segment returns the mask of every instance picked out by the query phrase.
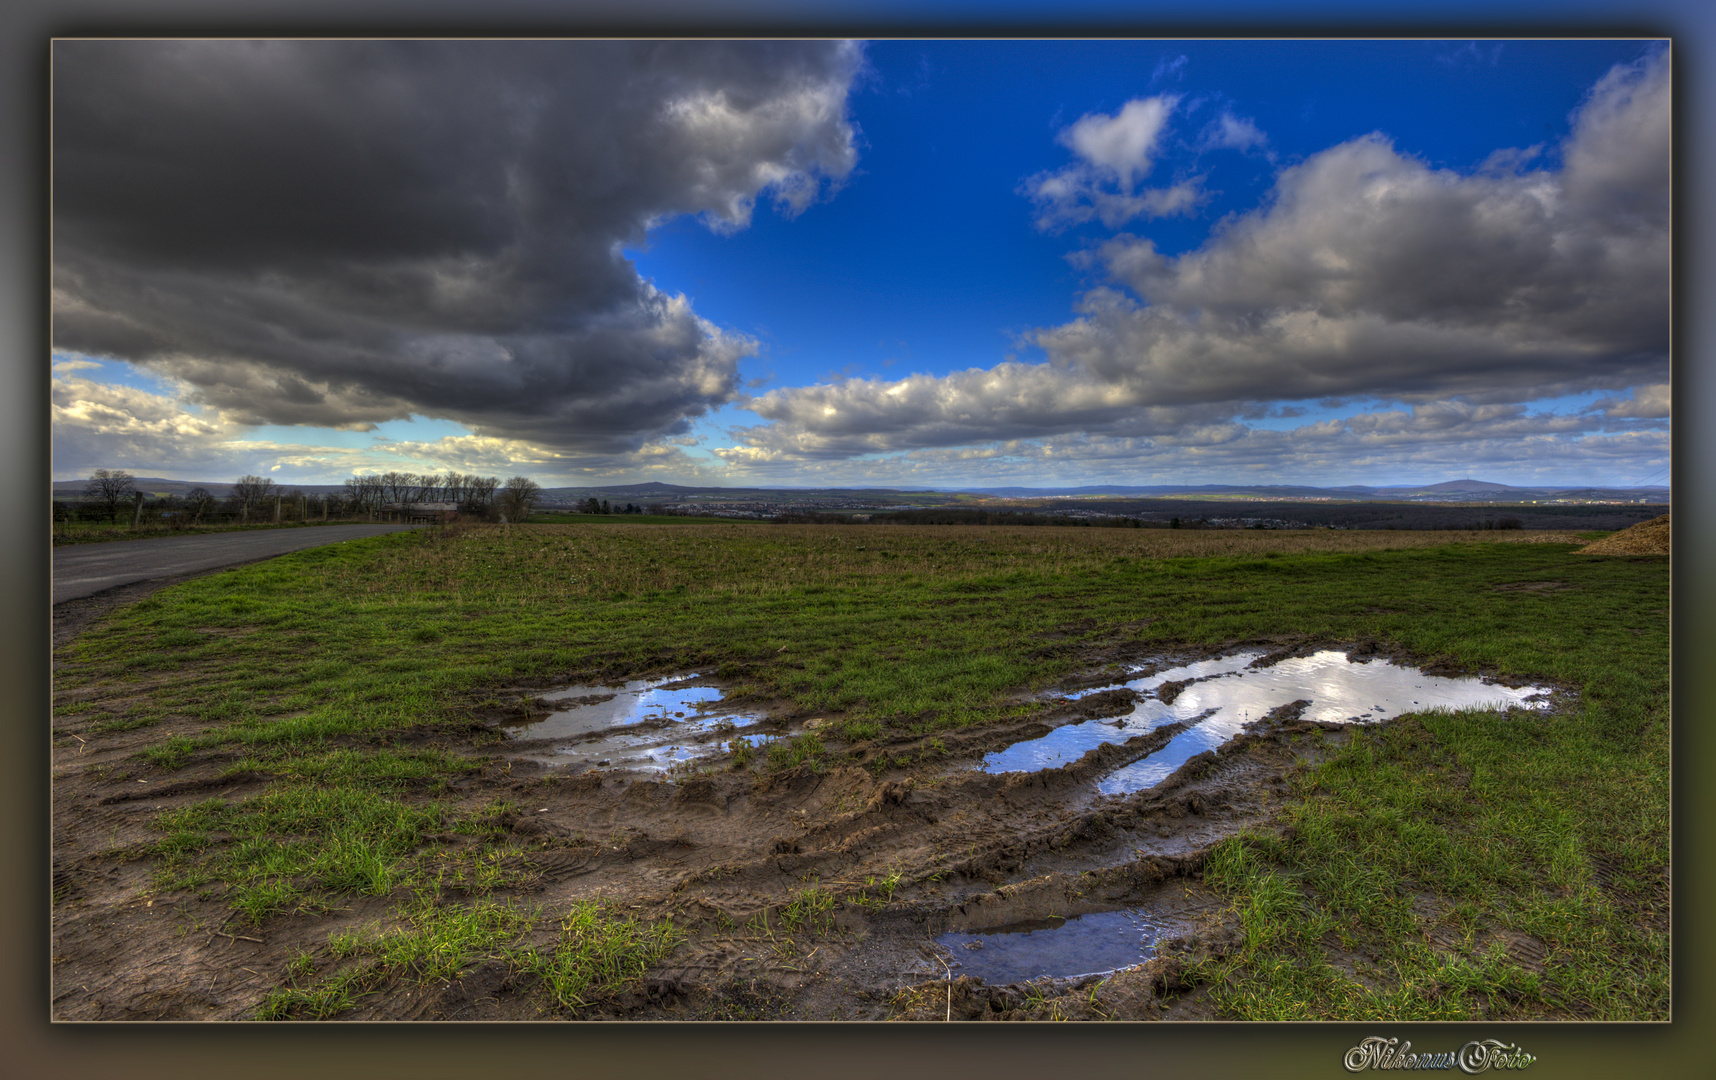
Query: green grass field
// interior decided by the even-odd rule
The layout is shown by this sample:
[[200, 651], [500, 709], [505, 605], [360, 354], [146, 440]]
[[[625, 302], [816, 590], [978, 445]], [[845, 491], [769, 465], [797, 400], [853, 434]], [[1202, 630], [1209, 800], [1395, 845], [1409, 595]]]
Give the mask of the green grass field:
[[[1331, 758], [1300, 771], [1277, 828], [1226, 840], [1211, 853], [1206, 878], [1230, 900], [1244, 946], [1192, 972], [1225, 1017], [1252, 1019], [1538, 1017], [1665, 1019], [1668, 1011], [1669, 728], [1667, 559], [1576, 556], [1570, 543], [1494, 543], [1495, 534], [1214, 532], [1150, 530], [650, 524], [634, 517], [588, 524], [497, 526], [398, 534], [297, 553], [174, 586], [115, 614], [65, 648], [57, 718], [82, 717], [93, 731], [146, 731], [140, 768], [169, 772], [200, 766], [271, 777], [267, 794], [234, 804], [213, 800], [161, 816], [155, 858], [161, 891], [217, 889], [254, 923], [363, 896], [400, 896], [401, 934], [515, 935], [525, 915], [492, 903], [530, 873], [515, 843], [480, 814], [453, 815], [436, 797], [472, 763], [423, 744], [423, 734], [465, 725], [498, 687], [699, 671], [730, 681], [729, 700], [775, 699], [834, 716], [830, 742], [960, 727], [1019, 715], [1016, 693], [1082, 672], [1089, 651], [1128, 642], [1165, 649], [1263, 640], [1388, 643], [1426, 662], [1556, 683], [1573, 703], [1551, 719], [1491, 713], [1423, 714], [1359, 731]], [[576, 943], [517, 961], [570, 1005], [601, 981], [579, 958], [608, 948], [582, 911]], [[283, 987], [267, 1015], [329, 1015], [339, 989]], [[1463, 927], [1486, 961], [1453, 963], [1423, 940], [1428, 925]], [[1554, 949], [1555, 964], [1529, 975], [1504, 954], [1507, 933], [1528, 934]], [[370, 976], [407, 964], [380, 935], [349, 946]], [[613, 949], [665, 949], [669, 930], [618, 922]], [[1393, 974], [1383, 982], [1354, 976], [1335, 961], [1344, 950], [1379, 958]], [[453, 858], [427, 836], [448, 830], [484, 839]], [[818, 740], [775, 756], [828, 763], [834, 755]]]
[[593, 514], [545, 511], [540, 511], [531, 515], [529, 523], [562, 525], [567, 524], [696, 524], [722, 522], [729, 522], [733, 520], [714, 517], [696, 517], [677, 515], [649, 514]]

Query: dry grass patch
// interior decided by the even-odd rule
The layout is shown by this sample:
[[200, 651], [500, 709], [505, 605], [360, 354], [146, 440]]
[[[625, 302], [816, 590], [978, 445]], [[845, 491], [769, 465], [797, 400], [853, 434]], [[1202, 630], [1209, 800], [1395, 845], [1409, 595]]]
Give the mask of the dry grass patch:
[[1669, 555], [1671, 542], [1670, 515], [1664, 515], [1630, 527], [1604, 539], [1579, 549], [1581, 554], [1608, 555]]

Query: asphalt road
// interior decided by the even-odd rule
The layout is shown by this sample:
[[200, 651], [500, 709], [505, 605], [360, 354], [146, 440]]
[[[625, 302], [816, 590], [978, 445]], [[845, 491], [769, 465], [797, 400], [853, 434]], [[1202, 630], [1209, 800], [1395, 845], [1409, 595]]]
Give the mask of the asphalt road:
[[83, 598], [116, 587], [154, 579], [168, 578], [262, 560], [297, 550], [413, 528], [404, 524], [346, 524], [68, 545], [53, 549], [53, 604]]

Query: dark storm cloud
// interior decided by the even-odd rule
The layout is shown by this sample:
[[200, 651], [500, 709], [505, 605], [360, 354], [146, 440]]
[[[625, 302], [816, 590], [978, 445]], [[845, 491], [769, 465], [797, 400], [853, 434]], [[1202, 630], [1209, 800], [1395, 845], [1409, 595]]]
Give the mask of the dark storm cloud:
[[362, 426], [418, 412], [457, 419], [488, 435], [531, 439], [582, 452], [617, 453], [672, 432], [737, 393], [737, 362], [751, 344], [701, 321], [682, 299], [656, 292], [619, 252], [658, 220], [699, 214], [715, 229], [744, 228], [759, 195], [796, 214], [856, 161], [845, 98], [862, 56], [841, 43], [360, 42], [58, 42], [54, 49], [54, 344], [57, 349], [119, 357], [188, 381], [201, 399], [240, 421]]

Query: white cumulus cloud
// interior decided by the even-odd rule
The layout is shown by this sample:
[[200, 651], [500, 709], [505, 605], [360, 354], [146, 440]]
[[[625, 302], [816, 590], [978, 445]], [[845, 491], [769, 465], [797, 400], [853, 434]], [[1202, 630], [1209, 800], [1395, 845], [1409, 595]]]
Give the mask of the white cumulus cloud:
[[1052, 229], [1095, 219], [1113, 228], [1137, 217], [1158, 218], [1189, 212], [1206, 199], [1197, 179], [1187, 180], [1159, 189], [1138, 190], [1137, 184], [1151, 173], [1169, 118], [1181, 99], [1176, 95], [1162, 95], [1129, 101], [1116, 115], [1089, 113], [1059, 133], [1057, 140], [1074, 152], [1078, 160], [1058, 171], [1041, 173], [1027, 180], [1023, 189], [1038, 206], [1037, 227]]
[[[768, 423], [741, 433], [743, 445], [770, 454], [815, 459], [957, 446], [980, 441], [1088, 437], [1158, 438], [1185, 425], [1216, 423], [1267, 403], [1353, 397], [1392, 400], [1422, 408], [1398, 418], [1356, 418], [1342, 429], [1351, 437], [1431, 439], [1454, 423], [1486, 422], [1490, 439], [1547, 437], [1588, 422], [1508, 419], [1522, 403], [1573, 393], [1664, 385], [1667, 373], [1669, 265], [1667, 52], [1655, 49], [1635, 63], [1618, 66], [1595, 85], [1577, 112], [1557, 169], [1531, 153], [1469, 174], [1434, 167], [1376, 134], [1340, 143], [1283, 170], [1265, 203], [1224, 223], [1200, 248], [1163, 256], [1147, 238], [1118, 234], [1091, 255], [1113, 282], [1086, 292], [1072, 321], [1027, 335], [1048, 360], [889, 381], [864, 379], [772, 391], [747, 403]], [[1083, 159], [1073, 170], [1037, 180], [1033, 195], [1057, 207], [1087, 196], [1093, 162]], [[1639, 422], [1667, 414], [1654, 391], [1641, 390], [1631, 404], [1610, 403], [1611, 420]], [[1125, 141], [1093, 142], [1092, 157], [1109, 162], [1139, 161], [1142, 124]]]
[[1267, 138], [1251, 119], [1234, 116], [1231, 112], [1224, 111], [1206, 131], [1200, 144], [1203, 149], [1233, 149], [1242, 151], [1261, 147], [1267, 144]]

